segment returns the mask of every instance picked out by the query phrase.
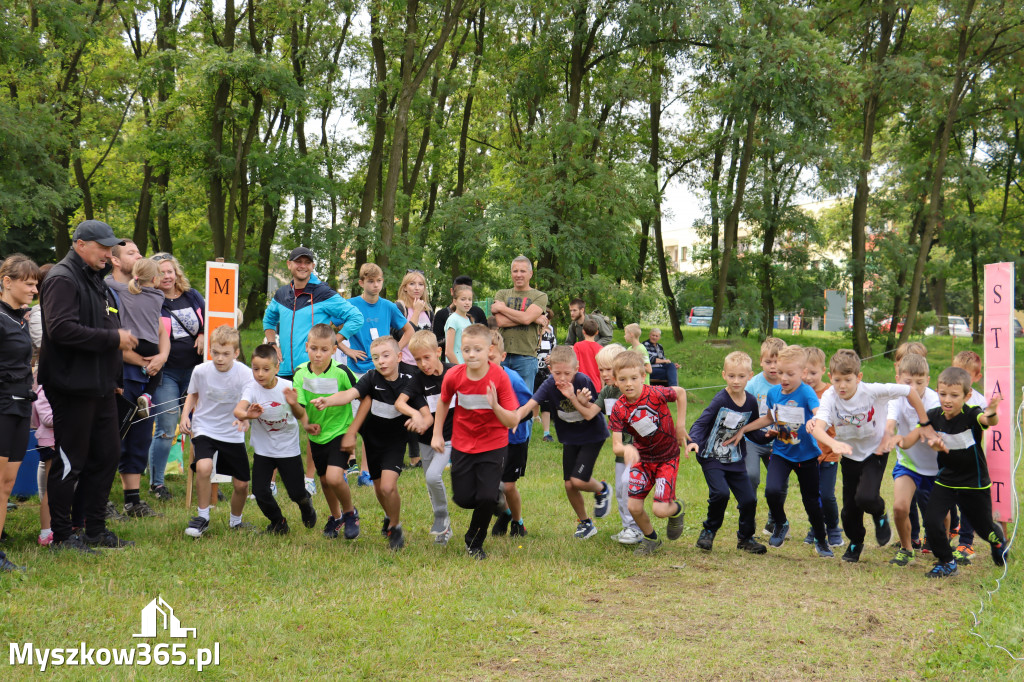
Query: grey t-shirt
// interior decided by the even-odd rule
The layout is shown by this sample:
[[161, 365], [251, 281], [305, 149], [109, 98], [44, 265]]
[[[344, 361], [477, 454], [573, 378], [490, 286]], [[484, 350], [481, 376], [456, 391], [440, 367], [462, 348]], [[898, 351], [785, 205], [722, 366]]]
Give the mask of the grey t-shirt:
[[115, 291], [120, 299], [120, 312], [121, 328], [129, 330], [138, 338], [155, 344], [159, 344], [159, 329], [161, 314], [161, 308], [164, 301], [164, 293], [158, 289], [150, 287], [142, 287], [141, 293], [135, 295], [129, 291], [128, 285], [119, 282], [109, 275], [104, 282]]

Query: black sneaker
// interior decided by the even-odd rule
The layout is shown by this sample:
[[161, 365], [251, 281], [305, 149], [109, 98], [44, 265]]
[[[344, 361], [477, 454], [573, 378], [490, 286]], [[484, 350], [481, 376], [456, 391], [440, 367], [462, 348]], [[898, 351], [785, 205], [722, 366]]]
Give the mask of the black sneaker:
[[604, 518], [608, 514], [610, 509], [611, 489], [609, 485], [606, 481], [602, 481], [602, 491], [595, 494], [594, 518]]
[[487, 559], [487, 555], [482, 547], [467, 547], [467, 552], [470, 557], [477, 560], [481, 561]]
[[286, 520], [284, 519], [279, 520], [281, 521], [269, 523], [263, 534], [278, 535], [284, 535], [288, 534], [290, 529]]
[[885, 546], [891, 541], [892, 535], [892, 530], [887, 513], [874, 518], [876, 540], [879, 546]]
[[124, 513], [129, 517], [133, 518], [154, 517], [162, 516], [164, 515], [156, 512], [144, 501], [140, 501], [138, 502], [124, 505]]
[[360, 533], [359, 516], [358, 510], [354, 508], [351, 513], [343, 513], [342, 521], [344, 526], [344, 538], [347, 540], [352, 540], [358, 537]]
[[676, 502], [679, 506], [678, 512], [674, 515], [669, 517], [667, 522], [666, 531], [667, 538], [671, 541], [677, 540], [681, 535], [684, 529], [685, 511], [685, 506], [682, 501], [677, 499]]
[[926, 577], [931, 578], [945, 578], [957, 575], [958, 571], [958, 567], [955, 560], [947, 563], [943, 563], [939, 562], [935, 563], [932, 569], [926, 573]]
[[752, 537], [738, 539], [737, 548], [752, 554], [766, 554], [768, 550], [766, 546], [758, 542]]
[[696, 547], [702, 550], [709, 551], [713, 550], [713, 544], [716, 532], [703, 528], [696, 543]]
[[56, 551], [73, 551], [85, 554], [95, 555], [100, 553], [85, 544], [80, 535], [70, 535], [67, 539], [60, 541], [55, 540], [50, 546], [51, 550]]
[[317, 522], [317, 514], [312, 501], [308, 496], [303, 502], [299, 503], [300, 512], [303, 524], [306, 528], [314, 528]]
[[10, 561], [4, 553], [0, 551], [0, 572], [25, 572], [25, 567], [17, 565]]
[[1005, 565], [1005, 561], [1008, 555], [1008, 549], [1006, 545], [1005, 536], [1000, 525], [993, 524], [993, 531], [989, 533], [988, 540], [990, 542], [991, 554], [995, 565], [1001, 567]]
[[911, 544], [912, 544], [912, 548], [915, 552], [918, 551], [922, 551], [923, 547], [921, 540], [916, 540], [912, 539]]
[[512, 517], [511, 512], [505, 511], [507, 512], [499, 512], [491, 530], [491, 535], [497, 537], [506, 535], [508, 531], [510, 521]]
[[851, 563], [855, 563], [859, 561], [863, 546], [851, 543], [847, 548], [846, 552], [842, 556], [843, 561]]
[[105, 509], [105, 520], [112, 521], [125, 521], [129, 518], [121, 513], [114, 504], [114, 503], [108, 500]]
[[342, 519], [338, 519], [330, 515], [323, 529], [323, 536], [329, 539], [333, 539], [339, 537], [339, 530], [342, 525]]
[[381, 532], [382, 536], [386, 538], [388, 537], [388, 530], [390, 526], [390, 520], [386, 515], [383, 520], [383, 524]]
[[528, 533], [524, 525], [523, 521], [513, 521], [510, 526], [510, 536], [515, 537], [526, 537]]
[[201, 537], [209, 527], [209, 520], [197, 515], [191, 519], [185, 531], [185, 534], [190, 537], [197, 538]]
[[133, 541], [124, 540], [120, 538], [110, 530], [105, 529], [104, 531], [96, 536], [84, 535], [84, 544], [90, 547], [96, 547], [114, 549], [120, 549], [136, 545]]
[[160, 484], [162, 485], [151, 486], [150, 491], [156, 498], [162, 501], [170, 501], [173, 497], [172, 493], [165, 487], [167, 486]]
[[775, 523], [773, 519], [769, 518], [765, 525], [763, 529], [763, 534], [770, 536], [774, 534], [775, 528]]
[[404, 538], [404, 534], [401, 526], [396, 526], [388, 530], [388, 540], [389, 548], [396, 551], [405, 547]]

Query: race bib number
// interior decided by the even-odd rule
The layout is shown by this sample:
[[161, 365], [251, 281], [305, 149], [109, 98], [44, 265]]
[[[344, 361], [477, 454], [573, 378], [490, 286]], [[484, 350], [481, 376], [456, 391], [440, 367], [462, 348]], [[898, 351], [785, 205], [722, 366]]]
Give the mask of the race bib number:
[[241, 395], [241, 391], [228, 389], [210, 389], [207, 393], [207, 395], [212, 402], [220, 404], [236, 404], [239, 402]]
[[731, 410], [724, 415], [723, 426], [728, 429], [734, 429], [740, 425], [742, 418], [742, 414]]
[[432, 414], [436, 413], [440, 398], [439, 393], [434, 395], [429, 395], [425, 397], [429, 410]]
[[805, 420], [804, 417], [804, 408], [799, 406], [788, 406], [780, 405], [776, 407], [776, 420], [790, 425], [797, 424], [803, 424]]
[[861, 434], [860, 428], [851, 424], [840, 424], [836, 426], [836, 438], [840, 440], [855, 440], [859, 438]]
[[604, 401], [605, 414], [610, 416], [615, 405], [618, 399], [616, 398], [606, 398]]
[[652, 418], [646, 416], [641, 419], [634, 422], [631, 425], [638, 435], [642, 437], [646, 437], [651, 435], [657, 431], [658, 426]]
[[325, 394], [333, 394], [338, 392], [338, 379], [329, 377], [306, 377], [303, 383], [303, 389], [307, 392], [320, 395]]
[[458, 401], [458, 405], [464, 409], [475, 410], [490, 410], [491, 408], [484, 394], [469, 394], [458, 392], [457, 397]]
[[393, 419], [401, 416], [401, 413], [397, 410], [393, 404], [388, 404], [378, 400], [373, 400], [371, 405], [370, 412], [377, 417], [385, 419]]
[[976, 444], [972, 430], [968, 430], [955, 434], [950, 434], [939, 432], [938, 434], [947, 447], [950, 451], [966, 449], [970, 448]]

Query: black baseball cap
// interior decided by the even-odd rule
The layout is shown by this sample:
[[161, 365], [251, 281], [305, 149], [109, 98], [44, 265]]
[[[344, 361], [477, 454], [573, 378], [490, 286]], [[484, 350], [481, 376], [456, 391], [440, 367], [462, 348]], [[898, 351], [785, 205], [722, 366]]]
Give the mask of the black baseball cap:
[[292, 250], [289, 254], [287, 260], [290, 261], [294, 261], [303, 256], [308, 257], [310, 260], [315, 262], [315, 257], [312, 251], [305, 247], [300, 246]]
[[104, 222], [96, 220], [87, 220], [82, 222], [76, 227], [72, 237], [72, 242], [80, 240], [96, 242], [106, 247], [111, 247], [117, 245], [125, 245], [126, 241], [115, 236], [112, 228]]

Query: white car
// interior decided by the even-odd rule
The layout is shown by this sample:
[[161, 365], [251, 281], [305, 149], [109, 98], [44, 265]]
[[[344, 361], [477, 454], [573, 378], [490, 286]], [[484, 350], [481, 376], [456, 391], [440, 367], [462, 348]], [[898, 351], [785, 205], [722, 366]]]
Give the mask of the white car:
[[[972, 332], [964, 317], [951, 315], [948, 318], [948, 329], [947, 333], [952, 336], [966, 338], [972, 337]], [[929, 326], [924, 331], [925, 335], [932, 335], [936, 333], [935, 326]]]

